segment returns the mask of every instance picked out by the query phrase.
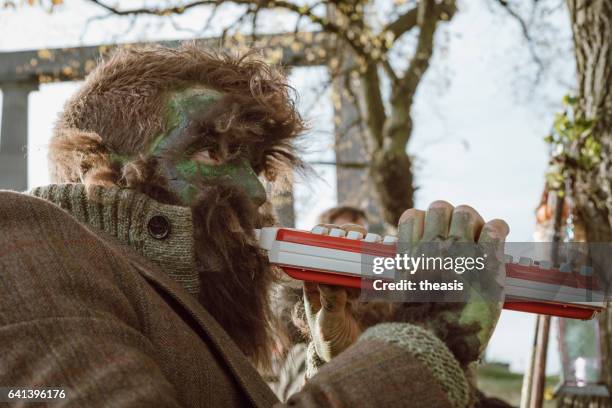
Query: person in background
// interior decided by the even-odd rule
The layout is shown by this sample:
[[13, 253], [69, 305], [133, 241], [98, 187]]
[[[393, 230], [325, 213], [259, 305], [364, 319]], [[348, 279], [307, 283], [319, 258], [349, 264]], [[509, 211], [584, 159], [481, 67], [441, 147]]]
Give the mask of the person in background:
[[368, 229], [368, 217], [365, 211], [357, 207], [349, 205], [341, 205], [329, 209], [320, 214], [319, 219], [319, 224], [332, 224], [340, 226], [344, 224], [356, 224]]

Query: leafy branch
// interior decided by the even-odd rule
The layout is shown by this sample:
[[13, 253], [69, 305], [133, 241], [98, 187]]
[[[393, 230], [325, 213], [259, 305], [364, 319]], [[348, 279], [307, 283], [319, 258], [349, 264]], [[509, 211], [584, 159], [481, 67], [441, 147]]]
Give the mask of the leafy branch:
[[564, 110], [555, 115], [552, 132], [543, 139], [552, 147], [552, 154], [546, 179], [551, 188], [563, 194], [565, 187], [565, 180], [574, 181], [578, 171], [591, 170], [602, 161], [602, 145], [592, 133], [596, 123], [596, 119], [583, 117], [579, 112], [579, 98], [567, 95], [563, 99]]

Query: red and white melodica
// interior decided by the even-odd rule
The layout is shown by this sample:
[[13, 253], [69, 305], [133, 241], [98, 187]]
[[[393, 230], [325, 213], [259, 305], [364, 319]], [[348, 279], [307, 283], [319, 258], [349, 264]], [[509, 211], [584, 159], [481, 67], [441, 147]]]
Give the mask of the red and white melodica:
[[[376, 277], [363, 275], [365, 254], [374, 257], [394, 257], [396, 253], [397, 236], [382, 236], [370, 233], [364, 236], [360, 232], [337, 229], [327, 230], [323, 227], [315, 227], [312, 232], [286, 228], [270, 227], [255, 231], [260, 247], [267, 251], [269, 262], [280, 267], [288, 274], [295, 279], [333, 285], [361, 288]], [[505, 309], [579, 319], [590, 319], [603, 309], [605, 304], [603, 294], [599, 289], [593, 276], [592, 268], [583, 265], [577, 272], [563, 266], [556, 268], [548, 261], [534, 261], [529, 258], [521, 257], [515, 261], [511, 256], [506, 256]]]

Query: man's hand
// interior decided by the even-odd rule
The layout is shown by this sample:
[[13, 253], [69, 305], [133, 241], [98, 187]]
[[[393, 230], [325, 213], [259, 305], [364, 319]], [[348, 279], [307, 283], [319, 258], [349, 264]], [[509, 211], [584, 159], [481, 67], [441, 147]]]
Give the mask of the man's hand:
[[[495, 219], [485, 223], [479, 213], [471, 207], [464, 205], [454, 207], [446, 201], [435, 201], [429, 207], [427, 212], [414, 209], [406, 210], [400, 218], [398, 229], [398, 238], [404, 248], [414, 248], [422, 244], [452, 242], [480, 244], [496, 250], [495, 256], [499, 262], [492, 262], [481, 273], [493, 274], [483, 279], [498, 284], [501, 291], [505, 283], [505, 270], [503, 262], [503, 245], [510, 229], [503, 220]], [[445, 340], [452, 338], [453, 345], [447, 344], [452, 348], [460, 349], [464, 357], [463, 364], [473, 361], [481, 356], [492, 334], [499, 317], [503, 304], [503, 298], [494, 299], [478, 291], [477, 287], [470, 285], [469, 299], [466, 303], [443, 305], [438, 308], [432, 308], [430, 314], [421, 322]]]
[[[455, 207], [444, 201], [436, 201], [431, 204], [427, 212], [410, 208], [400, 218], [398, 229], [398, 238], [404, 248], [413, 248], [421, 244], [431, 242], [459, 242], [485, 244], [495, 244], [500, 250], [510, 229], [504, 221], [496, 219], [486, 223], [476, 210], [468, 206], [463, 205]], [[328, 361], [355, 342], [365, 327], [355, 316], [354, 312], [356, 308], [359, 291], [333, 286], [304, 282], [304, 305], [312, 339], [318, 356], [324, 361]], [[430, 308], [430, 313], [417, 323], [412, 319], [406, 319], [430, 328], [444, 340], [453, 337], [452, 342], [467, 357], [460, 363], [465, 364], [478, 358], [484, 350], [493, 331], [501, 311], [502, 303], [486, 300], [476, 291], [472, 289], [469, 300], [465, 303]], [[492, 270], [487, 269], [483, 272], [495, 274], [492, 278], [503, 288], [505, 273], [502, 262], [499, 268]], [[339, 228], [350, 230], [357, 229], [365, 235], [363, 227], [351, 225], [344, 225]], [[460, 336], [464, 331], [465, 337], [458, 340], [456, 334]], [[503, 257], [503, 253], [498, 253], [499, 258]]]
[[[311, 282], [304, 282], [304, 307], [312, 339], [318, 356], [326, 362], [341, 352], [355, 342], [363, 330], [352, 312], [352, 306], [359, 294], [359, 290], [337, 286], [319, 284]], [[355, 224], [346, 224], [339, 226], [328, 224], [319, 224], [329, 230], [333, 228], [340, 228], [346, 231], [357, 231], [365, 235], [367, 231], [362, 226]]]

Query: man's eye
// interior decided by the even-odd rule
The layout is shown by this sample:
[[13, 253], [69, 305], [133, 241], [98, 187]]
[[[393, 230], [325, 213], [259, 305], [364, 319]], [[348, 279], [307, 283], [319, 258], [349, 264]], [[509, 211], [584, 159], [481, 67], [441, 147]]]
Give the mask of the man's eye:
[[220, 158], [216, 155], [214, 151], [208, 149], [206, 150], [199, 151], [193, 154], [191, 158], [192, 160], [202, 164], [215, 166], [221, 164]]

